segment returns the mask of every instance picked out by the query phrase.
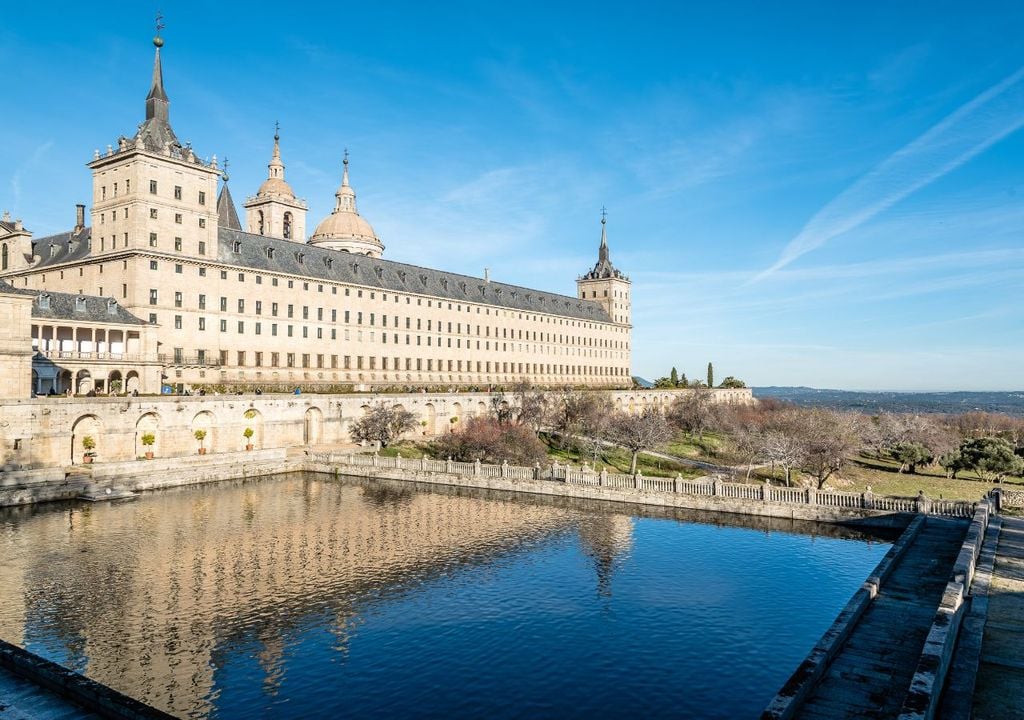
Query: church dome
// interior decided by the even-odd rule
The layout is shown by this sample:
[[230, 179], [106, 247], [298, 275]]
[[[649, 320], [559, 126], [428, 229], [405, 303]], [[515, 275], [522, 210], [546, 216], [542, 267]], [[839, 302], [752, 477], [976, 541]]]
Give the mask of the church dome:
[[346, 153], [342, 183], [336, 193], [336, 205], [331, 214], [321, 221], [310, 238], [309, 243], [321, 247], [373, 257], [381, 257], [384, 247], [369, 222], [357, 212], [355, 190], [349, 185], [348, 168], [348, 159]]
[[270, 197], [295, 201], [296, 197], [290, 185], [284, 178], [285, 167], [281, 159], [279, 140], [279, 132], [275, 130], [273, 156], [268, 166], [268, 176], [258, 189], [257, 197]]

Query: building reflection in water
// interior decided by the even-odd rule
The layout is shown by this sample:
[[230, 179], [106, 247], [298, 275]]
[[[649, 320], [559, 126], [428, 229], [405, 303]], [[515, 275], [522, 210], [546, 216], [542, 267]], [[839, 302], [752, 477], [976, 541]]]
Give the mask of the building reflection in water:
[[595, 559], [600, 590], [606, 594], [616, 554], [630, 547], [631, 520], [625, 516], [581, 514], [569, 508], [478, 495], [425, 492], [397, 483], [293, 477], [152, 493], [131, 504], [82, 504], [69, 509], [42, 508], [7, 514], [2, 548], [6, 557], [0, 575], [0, 635], [86, 673], [91, 677], [176, 714], [204, 715], [213, 708], [218, 657], [258, 638], [254, 655], [264, 674], [264, 691], [274, 694], [284, 675], [284, 638], [289, 628], [312, 615], [329, 614], [338, 653], [346, 654], [365, 604], [415, 589], [417, 584], [578, 529], [588, 553]]

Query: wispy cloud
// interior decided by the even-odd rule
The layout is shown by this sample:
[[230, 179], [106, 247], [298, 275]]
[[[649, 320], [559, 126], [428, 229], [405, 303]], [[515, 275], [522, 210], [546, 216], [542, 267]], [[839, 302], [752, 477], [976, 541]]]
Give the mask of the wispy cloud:
[[31, 170], [39, 163], [46, 153], [50, 151], [55, 145], [55, 141], [51, 139], [35, 147], [30, 156], [20, 165], [15, 170], [12, 174], [10, 179], [10, 183], [13, 199], [13, 209], [17, 214], [20, 210], [20, 203], [22, 195], [22, 179], [25, 173]]
[[786, 246], [776, 263], [755, 277], [754, 281], [766, 279], [805, 254], [858, 227], [911, 194], [959, 167], [986, 149], [1024, 125], [1024, 67], [960, 107], [922, 135], [890, 156], [821, 209]]

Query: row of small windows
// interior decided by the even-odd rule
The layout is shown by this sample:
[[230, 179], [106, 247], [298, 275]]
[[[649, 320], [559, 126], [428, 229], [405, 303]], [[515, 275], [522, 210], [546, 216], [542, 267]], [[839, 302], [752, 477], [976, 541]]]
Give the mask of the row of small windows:
[[[614, 366], [601, 366], [462, 360], [376, 356], [346, 356], [289, 352], [284, 354], [284, 367], [312, 368], [325, 369], [329, 365], [330, 369], [359, 370], [396, 370], [419, 371], [499, 373], [596, 376], [620, 376], [626, 374], [627, 368]], [[255, 351], [251, 353], [253, 367], [281, 367], [282, 353]], [[235, 367], [249, 367], [249, 351], [235, 351]], [[184, 364], [186, 355], [184, 348], [174, 348], [173, 357], [176, 364]], [[198, 364], [206, 364], [214, 355], [204, 350], [198, 350], [196, 357]], [[218, 356], [218, 365], [226, 366], [230, 363], [229, 351], [220, 349]]]
[[[173, 195], [174, 199], [179, 201], [183, 199], [183, 187], [176, 184], [173, 188]], [[149, 192], [154, 195], [158, 195], [158, 182], [155, 180], [149, 180]], [[206, 191], [198, 191], [198, 205], [206, 205]], [[119, 183], [115, 181], [112, 185], [112, 196], [117, 198], [119, 189]], [[124, 179], [124, 192], [128, 195], [131, 191], [130, 179]], [[107, 185], [101, 186], [101, 200], [107, 200]]]

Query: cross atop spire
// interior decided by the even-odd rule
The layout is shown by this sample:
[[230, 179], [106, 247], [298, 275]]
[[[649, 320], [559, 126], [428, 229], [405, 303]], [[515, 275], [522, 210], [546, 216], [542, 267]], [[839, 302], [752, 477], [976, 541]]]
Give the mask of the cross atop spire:
[[275, 121], [275, 133], [274, 137], [275, 141], [279, 140], [279, 121]]
[[602, 224], [605, 224], [607, 215], [607, 212], [605, 206], [602, 206], [601, 211], [601, 220]]
[[222, 178], [225, 183], [229, 180], [229, 176], [228, 172], [229, 162], [228, 157], [225, 155], [223, 162]]

